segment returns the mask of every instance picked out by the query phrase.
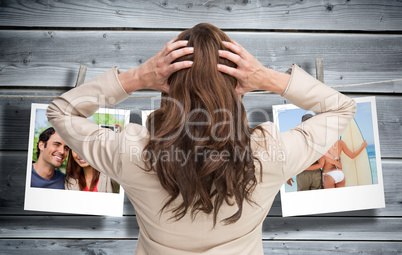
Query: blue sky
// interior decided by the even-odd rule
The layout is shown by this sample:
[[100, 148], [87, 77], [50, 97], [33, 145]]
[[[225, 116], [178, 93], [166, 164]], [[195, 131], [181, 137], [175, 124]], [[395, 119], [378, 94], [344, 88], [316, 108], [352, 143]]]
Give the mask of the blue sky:
[[46, 112], [46, 109], [36, 109], [36, 115], [35, 124], [35, 128], [46, 127], [51, 125], [47, 122]]
[[372, 117], [371, 105], [370, 101], [365, 103], [358, 103], [357, 106], [358, 106], [356, 115], [354, 117], [362, 134], [364, 139], [366, 140], [369, 145], [373, 145], [374, 143], [374, 135]]
[[307, 111], [299, 108], [294, 109], [282, 110], [278, 111], [279, 124], [280, 128], [280, 132], [285, 132], [301, 123], [301, 119], [303, 115], [308, 114], [315, 114], [311, 111]]
[[[354, 117], [359, 127], [364, 139], [367, 141], [368, 145], [374, 145], [374, 137], [372, 117], [371, 104], [370, 102], [365, 102], [363, 103], [357, 103], [357, 111], [355, 117]], [[284, 132], [295, 127], [296, 126], [301, 123], [301, 117], [305, 114], [309, 113], [314, 115], [314, 112], [304, 110], [299, 108], [294, 109], [282, 110], [278, 110], [278, 115], [280, 126], [280, 132]]]

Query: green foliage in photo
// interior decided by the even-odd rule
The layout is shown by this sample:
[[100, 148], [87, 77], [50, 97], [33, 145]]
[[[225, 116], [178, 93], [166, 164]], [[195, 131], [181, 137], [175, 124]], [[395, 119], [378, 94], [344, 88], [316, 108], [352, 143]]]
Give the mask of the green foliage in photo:
[[116, 119], [115, 115], [113, 114], [99, 113], [95, 113], [93, 116], [93, 120], [96, 124], [100, 125], [98, 124], [110, 125], [119, 124], [121, 128], [124, 128], [124, 118], [120, 119]]

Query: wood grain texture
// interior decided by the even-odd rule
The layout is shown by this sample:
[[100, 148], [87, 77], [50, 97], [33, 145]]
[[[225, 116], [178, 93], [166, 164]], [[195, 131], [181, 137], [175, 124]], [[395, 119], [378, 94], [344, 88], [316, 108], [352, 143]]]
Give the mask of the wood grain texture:
[[36, 255], [80, 255], [102, 255], [113, 254], [124, 255], [128, 254], [132, 255], [137, 245], [137, 240], [101, 240], [97, 239], [89, 240], [83, 240], [69, 239], [65, 240], [55, 239], [42, 239], [37, 240], [27, 239], [0, 239], [1, 255], [19, 255], [23, 254]]
[[[29, 128], [30, 122], [30, 111], [32, 103], [42, 103], [49, 104], [55, 95], [54, 93], [48, 96], [42, 94], [34, 96], [4, 95], [0, 95], [0, 150], [18, 150], [26, 151], [28, 148]], [[379, 133], [381, 156], [385, 158], [400, 158], [402, 154], [402, 147], [398, 145], [402, 143], [402, 127], [401, 123], [402, 117], [402, 99], [398, 96], [376, 96], [377, 109]], [[280, 104], [284, 104], [284, 99], [278, 95], [270, 94], [247, 94], [243, 100], [251, 127], [266, 121], [273, 121], [272, 114], [272, 105]], [[146, 93], [138, 92], [123, 102], [116, 106], [115, 108], [130, 109], [131, 113], [130, 118], [130, 122], [141, 124], [141, 110], [154, 109], [159, 107], [160, 101], [154, 98], [161, 93]], [[155, 106], [151, 105], [153, 100], [155, 101]], [[364, 95], [352, 95], [359, 97]]]
[[[138, 66], [158, 52], [168, 40], [176, 36], [180, 32], [123, 31], [14, 31], [2, 30], [0, 34], [0, 87], [70, 87], [74, 87], [80, 63], [88, 66], [87, 80], [93, 78], [108, 69], [116, 65], [120, 67], [123, 71]], [[398, 80], [377, 84], [369, 84], [362, 86], [344, 87], [338, 88], [339, 91], [350, 92], [377, 93], [402, 93], [402, 35], [336, 34], [290, 33], [234, 32], [229, 32], [229, 36], [240, 43], [264, 65], [281, 72], [285, 72], [294, 61], [309, 73], [315, 76], [315, 58], [322, 58], [324, 62], [325, 81], [329, 86], [368, 83], [383, 81]]]
[[[348, 217], [297, 217], [291, 218], [269, 217], [263, 222], [262, 237], [265, 240], [328, 240], [381, 241], [402, 241], [402, 218], [372, 218], [368, 217], [364, 218]], [[37, 238], [42, 239], [67, 238], [80, 239], [84, 238], [117, 239], [138, 238], [139, 228], [135, 216], [115, 217], [75, 216], [0, 216], [0, 225], [1, 227], [0, 238]]]
[[[72, 254], [77, 255], [100, 254], [104, 255], [109, 254], [117, 254], [122, 255], [129, 254], [133, 254], [137, 244], [137, 240], [101, 240], [97, 239], [89, 240], [79, 240], [71, 239], [65, 240], [53, 239], [41, 239], [37, 240], [25, 239], [4, 239], [0, 241], [0, 245], [4, 254], [11, 255], [29, 254], [32, 255], [45, 255], [64, 254], [68, 255]], [[264, 240], [263, 243], [264, 254], [310, 255], [355, 254], [378, 255], [399, 255], [402, 251], [402, 242], [382, 242], [338, 241], [286, 241]]]
[[114, 27], [155, 29], [156, 28], [186, 28], [202, 22], [208, 22], [225, 29], [253, 29], [320, 30], [375, 31], [400, 31], [402, 27], [402, 3], [396, 0], [378, 1], [372, 0], [368, 1], [358, 0], [349, 1], [339, 0], [317, 1], [297, 0], [282, 1], [232, 0], [199, 1], [189, 0], [166, 0], [138, 1], [132, 2], [123, 0], [109, 1], [41, 1], [22, 1], [2, 0], [0, 7], [0, 26], [39, 27]]
[[0, 225], [1, 227], [0, 238], [85, 238], [108, 238], [112, 239], [131, 238], [138, 238], [139, 228], [135, 216], [117, 217], [76, 216], [0, 216]]

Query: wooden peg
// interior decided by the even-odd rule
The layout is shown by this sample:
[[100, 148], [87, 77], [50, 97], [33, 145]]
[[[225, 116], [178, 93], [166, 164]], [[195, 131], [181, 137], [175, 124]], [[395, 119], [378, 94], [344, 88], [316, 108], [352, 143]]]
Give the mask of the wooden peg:
[[80, 66], [75, 87], [77, 87], [83, 84], [84, 83], [87, 69], [87, 66], [83, 65], [80, 65]]
[[317, 58], [315, 59], [316, 71], [316, 78], [323, 83], [324, 83], [324, 78], [323, 63], [323, 59], [321, 58]]

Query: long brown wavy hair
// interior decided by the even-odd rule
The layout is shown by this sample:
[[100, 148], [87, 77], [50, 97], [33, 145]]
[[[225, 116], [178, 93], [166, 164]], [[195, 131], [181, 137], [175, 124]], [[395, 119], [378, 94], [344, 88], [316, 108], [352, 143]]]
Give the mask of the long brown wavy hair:
[[194, 53], [180, 58], [175, 61], [192, 60], [193, 64], [191, 68], [178, 71], [170, 76], [168, 82], [170, 86], [168, 94], [162, 93], [161, 108], [151, 113], [147, 120], [147, 128], [151, 135], [150, 139], [143, 152], [146, 165], [148, 171], [155, 171], [161, 184], [170, 196], [162, 207], [161, 212], [181, 195], [183, 201], [172, 210], [175, 219], [180, 220], [189, 210], [193, 218], [200, 211], [208, 214], [213, 213], [215, 227], [219, 209], [224, 202], [232, 206], [236, 204], [238, 208], [237, 212], [222, 221], [225, 225], [235, 222], [241, 217], [244, 199], [250, 203], [254, 203], [251, 196], [257, 182], [255, 174], [254, 158], [250, 146], [250, 134], [255, 130], [249, 127], [246, 113], [240, 97], [235, 90], [237, 80], [232, 76], [219, 72], [217, 68], [218, 63], [233, 67], [237, 67], [233, 62], [219, 57], [218, 50], [227, 50], [221, 41], [230, 41], [229, 37], [218, 28], [210, 24], [199, 24], [194, 27], [183, 32], [178, 36], [178, 40], [188, 40], [188, 46], [194, 47]]
[[[65, 183], [69, 185], [73, 184], [68, 181], [75, 178], [78, 181], [79, 187], [81, 191], [87, 186], [84, 171], [82, 167], [75, 161], [72, 154], [72, 150], [70, 148], [67, 162], [66, 171]], [[94, 168], [95, 172], [91, 181], [90, 187], [88, 187], [89, 191], [92, 191], [94, 188], [99, 179], [100, 173], [100, 172], [95, 169]]]

